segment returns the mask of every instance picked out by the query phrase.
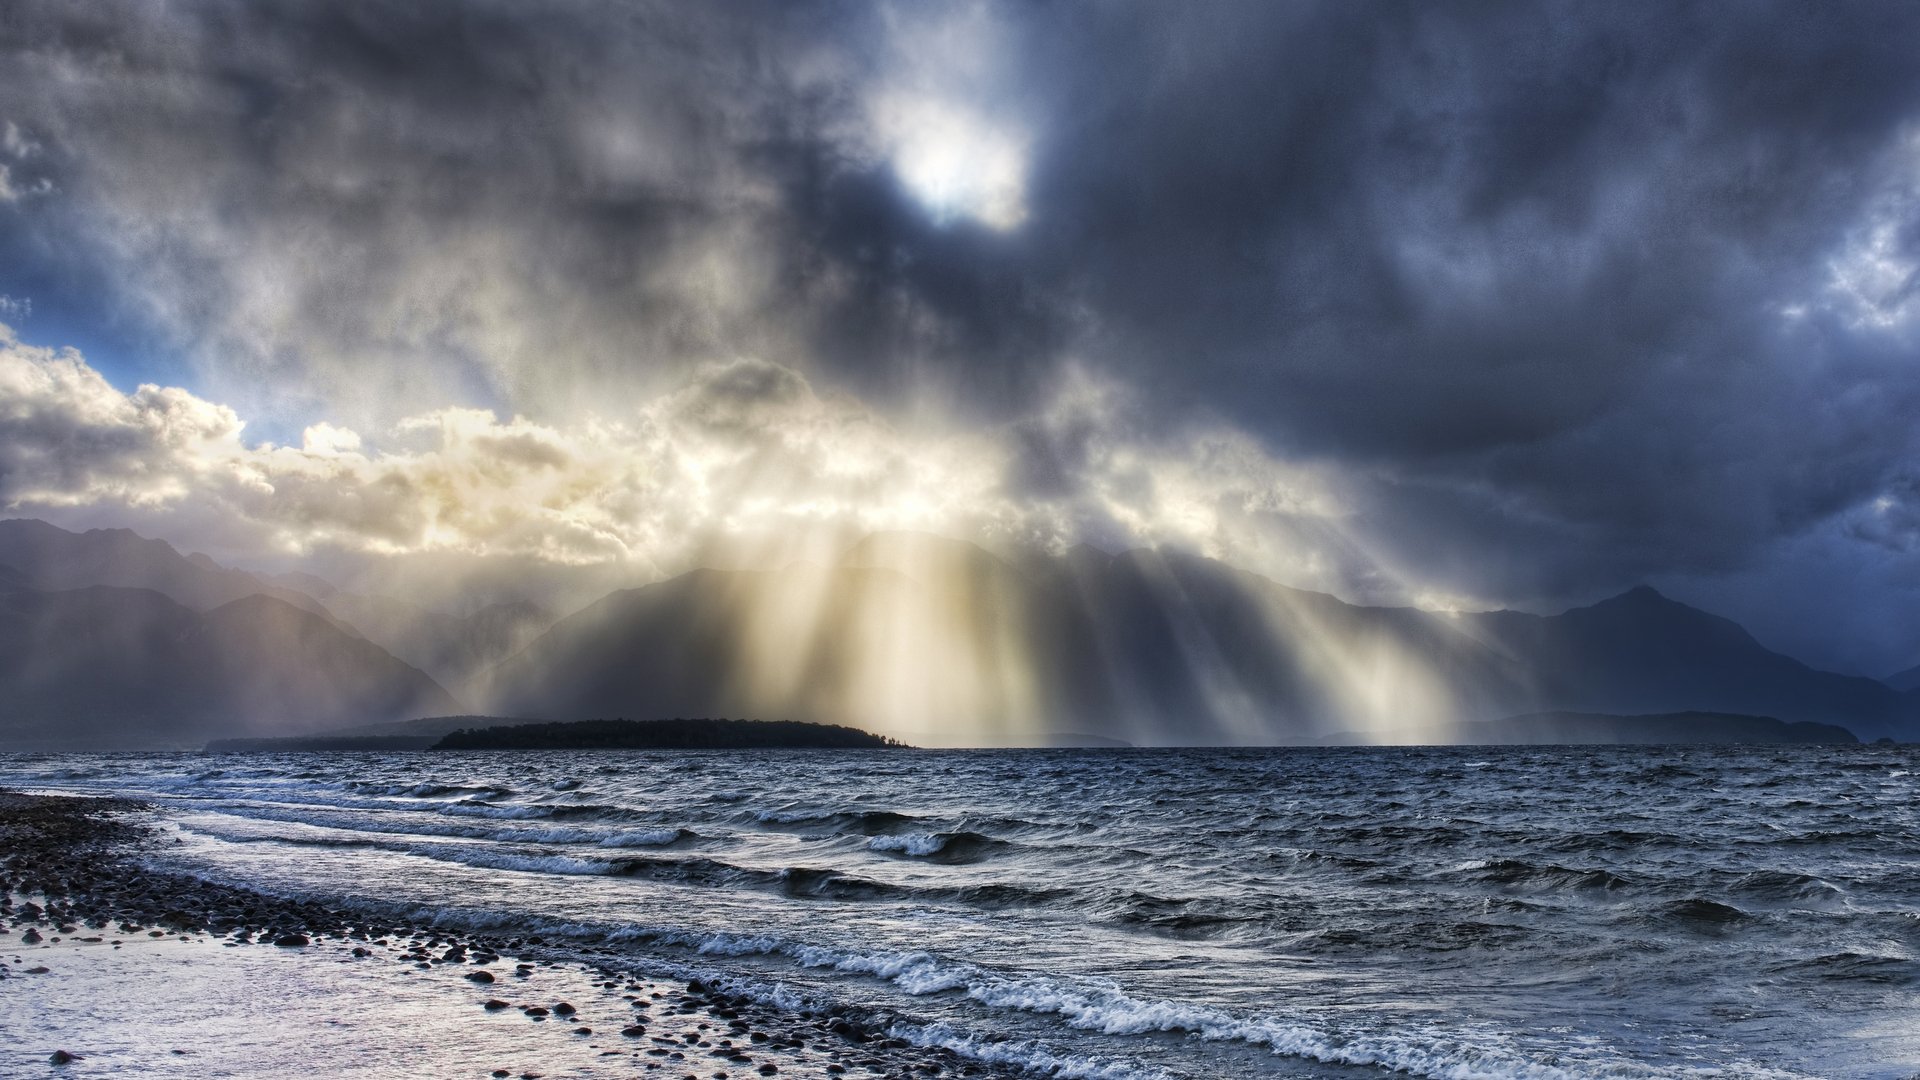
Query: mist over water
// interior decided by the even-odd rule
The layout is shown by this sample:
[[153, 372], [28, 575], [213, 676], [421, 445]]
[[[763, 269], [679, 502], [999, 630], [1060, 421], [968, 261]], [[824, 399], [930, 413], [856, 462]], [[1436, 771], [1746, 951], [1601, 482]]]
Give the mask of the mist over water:
[[1920, 1064], [1920, 816], [1915, 748], [1673, 748], [1361, 748], [1300, 750], [641, 753], [197, 756], [21, 755], [0, 758], [0, 785], [30, 789], [127, 793], [156, 801], [171, 839], [157, 860], [215, 879], [541, 937], [560, 953], [603, 948], [664, 973], [716, 978], [783, 1003], [837, 1003], [871, 1011], [907, 1037], [1061, 1075], [1538, 1077], [1797, 1076], [1910, 1077]]

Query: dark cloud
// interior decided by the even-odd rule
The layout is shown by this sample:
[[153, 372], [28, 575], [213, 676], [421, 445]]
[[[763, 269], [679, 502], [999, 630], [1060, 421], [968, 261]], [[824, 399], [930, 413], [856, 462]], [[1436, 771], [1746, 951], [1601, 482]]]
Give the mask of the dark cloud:
[[[84, 282], [101, 317], [136, 321], [198, 366], [198, 390], [249, 415], [386, 419], [452, 403], [496, 405], [548, 421], [655, 392], [702, 364], [758, 357], [908, 417], [932, 399], [968, 423], [1008, 423], [1027, 456], [1008, 488], [1033, 499], [1072, 502], [1101, 432], [1032, 415], [1035, 400], [1077, 368], [1133, 386], [1149, 405], [1127, 422], [1167, 435], [1218, 421], [1248, 432], [1277, 457], [1343, 471], [1356, 544], [1386, 566], [1353, 570], [1356, 591], [1409, 583], [1494, 602], [1562, 604], [1650, 577], [1744, 598], [1769, 587], [1759, 573], [1824, 575], [1837, 589], [1909, 581], [1835, 606], [1910, 602], [1920, 330], [1920, 7], [1889, 4], [990, 4], [986, 6], [582, 3], [9, 4], [0, 18], [0, 120], [13, 124], [0, 242], [0, 292], [69, 310]], [[742, 408], [774, 383], [733, 387]]]

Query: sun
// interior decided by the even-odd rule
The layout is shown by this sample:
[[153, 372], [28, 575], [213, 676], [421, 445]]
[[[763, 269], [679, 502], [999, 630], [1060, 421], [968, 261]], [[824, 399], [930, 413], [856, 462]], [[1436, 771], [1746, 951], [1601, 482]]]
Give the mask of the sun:
[[890, 146], [890, 163], [899, 181], [942, 224], [967, 217], [997, 231], [1007, 232], [1021, 225], [1028, 216], [1025, 193], [1028, 162], [1027, 141], [1023, 134], [992, 122], [967, 108], [924, 98], [890, 102], [882, 111], [882, 129]]

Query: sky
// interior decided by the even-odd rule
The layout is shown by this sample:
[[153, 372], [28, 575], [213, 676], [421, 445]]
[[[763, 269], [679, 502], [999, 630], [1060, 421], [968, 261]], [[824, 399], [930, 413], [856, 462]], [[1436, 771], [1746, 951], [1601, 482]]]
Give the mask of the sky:
[[13, 0], [0, 18], [0, 507], [70, 525], [124, 525], [247, 565], [447, 557], [674, 574], [731, 542], [790, 556], [794, 538], [908, 527], [1016, 547], [1174, 545], [1357, 602], [1554, 611], [1646, 583], [1741, 621], [1766, 643], [1835, 670], [1883, 674], [1920, 661], [1920, 6], [1888, 3], [1162, 3], [100, 2]]

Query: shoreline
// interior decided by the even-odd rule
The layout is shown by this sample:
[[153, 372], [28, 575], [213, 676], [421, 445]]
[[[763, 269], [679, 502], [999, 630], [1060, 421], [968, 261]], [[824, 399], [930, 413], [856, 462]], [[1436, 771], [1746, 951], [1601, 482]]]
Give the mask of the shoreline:
[[[1028, 1076], [938, 1047], [922, 1047], [835, 1011], [787, 1010], [707, 984], [643, 975], [611, 959], [553, 958], [538, 937], [456, 933], [443, 927], [399, 924], [319, 902], [288, 899], [143, 866], [136, 857], [155, 839], [144, 804], [125, 799], [0, 793], [0, 993], [26, 990], [30, 1007], [0, 1010], [1, 1071], [38, 1067], [48, 1075], [90, 1075], [97, 1071], [194, 1066], [207, 1075], [376, 1075], [432, 1063], [421, 1075], [490, 1077], [650, 1075], [722, 1080], [759, 1076]], [[252, 1012], [261, 997], [274, 1004], [261, 1015]]]

